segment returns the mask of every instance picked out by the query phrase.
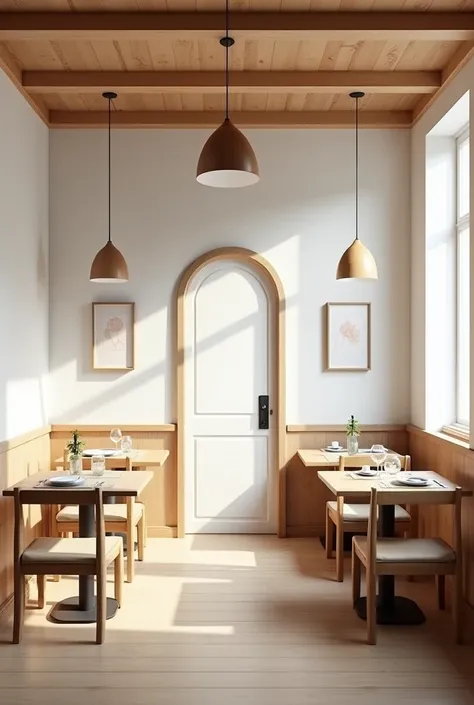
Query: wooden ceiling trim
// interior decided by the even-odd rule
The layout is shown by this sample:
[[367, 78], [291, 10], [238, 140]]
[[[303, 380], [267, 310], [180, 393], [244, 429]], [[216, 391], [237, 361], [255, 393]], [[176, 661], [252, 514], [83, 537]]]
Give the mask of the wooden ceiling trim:
[[[232, 119], [237, 126], [251, 128], [344, 128], [353, 127], [354, 117], [352, 111], [323, 111], [319, 112], [275, 111], [244, 111], [233, 113]], [[113, 126], [120, 128], [215, 128], [219, 123], [221, 115], [215, 112], [167, 111], [116, 111], [113, 116]], [[106, 111], [50, 111], [50, 127], [55, 128], [93, 128], [106, 127], [108, 118]], [[360, 126], [366, 128], [409, 128], [412, 123], [412, 111], [360, 111]]]
[[[379, 40], [396, 37], [401, 40], [425, 40], [453, 41], [474, 39], [474, 12], [372, 12], [234, 12], [231, 16], [231, 34], [247, 39], [282, 38], [296, 40], [322, 38], [328, 41], [358, 40], [368, 38]], [[2, 12], [0, 16], [0, 40], [29, 40], [33, 39], [66, 40], [86, 39], [143, 40], [155, 38], [159, 35], [178, 38], [182, 41], [192, 38], [215, 38], [217, 33], [223, 30], [224, 14], [220, 12]]]
[[16, 60], [4, 45], [0, 44], [0, 67], [5, 73], [31, 106], [41, 119], [47, 124], [49, 123], [49, 111], [44, 104], [40, 97], [33, 98], [24, 88], [22, 84], [22, 71], [20, 66]]
[[441, 87], [433, 94], [422, 98], [413, 109], [413, 124], [415, 124], [422, 116], [433, 102], [449, 84], [470, 59], [474, 57], [474, 42], [464, 42], [459, 48], [442, 71], [441, 78]]
[[[241, 71], [230, 73], [230, 86], [247, 93], [337, 93], [343, 91], [361, 90], [365, 92], [391, 94], [432, 94], [441, 86], [441, 72], [420, 72], [328, 71], [308, 72], [286, 71]], [[106, 90], [116, 90], [122, 93], [139, 93], [143, 94], [161, 92], [214, 93], [223, 91], [223, 71], [167, 71], [151, 72], [146, 71], [126, 72], [76, 71], [23, 71], [22, 85], [30, 94], [47, 93], [94, 93]]]

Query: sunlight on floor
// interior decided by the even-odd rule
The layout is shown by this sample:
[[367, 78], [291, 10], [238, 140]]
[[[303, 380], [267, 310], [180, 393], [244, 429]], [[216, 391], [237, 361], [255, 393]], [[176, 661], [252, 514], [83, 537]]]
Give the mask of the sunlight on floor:
[[[123, 608], [107, 623], [106, 642], [102, 647], [93, 644], [95, 625], [66, 626], [49, 623], [45, 616], [56, 600], [76, 593], [76, 579], [64, 578], [58, 583], [47, 582], [45, 611], [34, 610], [34, 588], [21, 645], [0, 644], [0, 705], [84, 705], [164, 705], [277, 705], [346, 705], [423, 705], [473, 705], [470, 692], [473, 648], [453, 646], [449, 614], [436, 611], [434, 584], [399, 583], [399, 592], [415, 598], [428, 616], [426, 625], [414, 628], [381, 628], [376, 648], [365, 644], [365, 626], [351, 608], [348, 565], [344, 584], [334, 583], [334, 562], [325, 560], [320, 543], [312, 539], [279, 540], [271, 536], [194, 536], [183, 540], [151, 539], [146, 550], [146, 562], [137, 563], [136, 577], [132, 585], [125, 585]], [[5, 642], [11, 638], [10, 626], [0, 633]], [[109, 595], [113, 586], [109, 575]]]

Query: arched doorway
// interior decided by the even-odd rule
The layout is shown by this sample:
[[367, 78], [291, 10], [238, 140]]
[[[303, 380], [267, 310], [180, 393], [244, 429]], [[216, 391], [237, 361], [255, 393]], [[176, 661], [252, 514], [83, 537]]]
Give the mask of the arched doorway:
[[[285, 514], [280, 477], [285, 461], [285, 297], [280, 279], [270, 264], [255, 252], [243, 248], [229, 247], [210, 251], [197, 259], [182, 273], [177, 290], [177, 340], [176, 363], [178, 536], [182, 537], [187, 531], [236, 532], [246, 531], [256, 533], [277, 530], [279, 535], [285, 535]], [[267, 431], [260, 429], [258, 395], [269, 393], [271, 413]], [[234, 482], [219, 482], [227, 466]], [[245, 484], [245, 472], [255, 474], [254, 482]], [[266, 501], [268, 505], [266, 526], [262, 512]], [[268, 471], [266, 487], [262, 484], [265, 467]], [[244, 471], [236, 473], [236, 465], [240, 460]], [[263, 379], [268, 379], [268, 389], [261, 390]], [[196, 509], [193, 517], [189, 511], [194, 502]], [[240, 376], [231, 373], [236, 365]], [[235, 496], [231, 497], [233, 483]]]

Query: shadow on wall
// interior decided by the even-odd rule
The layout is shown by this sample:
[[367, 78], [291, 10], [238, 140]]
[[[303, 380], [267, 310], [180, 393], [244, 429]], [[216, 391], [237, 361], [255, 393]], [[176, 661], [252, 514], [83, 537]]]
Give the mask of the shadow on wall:
[[[225, 193], [197, 185], [192, 179], [203, 133], [188, 131], [155, 134], [147, 131], [117, 131], [114, 148], [114, 239], [126, 257], [132, 280], [120, 292], [88, 283], [88, 269], [98, 246], [98, 235], [105, 227], [106, 181], [99, 167], [91, 179], [91, 164], [99, 165], [97, 153], [105, 146], [100, 131], [74, 135], [54, 134], [52, 144], [52, 192], [59, 205], [53, 208], [52, 226], [51, 367], [54, 421], [81, 421], [77, 413], [90, 420], [98, 406], [105, 418], [120, 412], [164, 419], [174, 419], [173, 358], [174, 315], [170, 296], [183, 269], [200, 254], [220, 246], [238, 245], [262, 253], [278, 271], [287, 295], [296, 303], [287, 328], [294, 345], [288, 349], [288, 416], [294, 423], [341, 422], [341, 394], [329, 392], [335, 386], [370, 405], [371, 420], [364, 412], [364, 421], [406, 421], [408, 389], [396, 383], [402, 373], [408, 380], [407, 352], [408, 288], [408, 139], [398, 131], [369, 131], [363, 134], [366, 166], [361, 162], [361, 233], [382, 269], [373, 313], [380, 323], [378, 336], [374, 336], [374, 371], [367, 375], [322, 375], [320, 307], [328, 301], [373, 300], [374, 286], [335, 282], [336, 263], [354, 236], [354, 176], [352, 171], [353, 137], [351, 130], [332, 133], [284, 132], [253, 132], [263, 180], [251, 189], [238, 189]], [[90, 341], [84, 342], [84, 329], [90, 331], [88, 302], [123, 298], [136, 302], [137, 369], [123, 377], [89, 371]], [[133, 189], [130, 185], [130, 159], [141, 166], [134, 171]], [[78, 262], [73, 272], [63, 269], [66, 258]], [[83, 306], [83, 320], [76, 326], [77, 312]], [[367, 383], [381, 392], [367, 395]], [[281, 149], [275, 149], [275, 140], [281, 140]], [[71, 162], [77, 167], [71, 178]], [[135, 385], [142, 390], [134, 396]]]
[[[67, 407], [63, 413], [63, 417], [78, 421], [90, 411], [91, 405], [96, 409], [110, 402], [118, 400], [132, 390], [147, 384], [158, 376], [164, 377], [170, 366], [170, 359], [160, 362], [143, 371], [135, 370], [131, 372], [113, 372], [107, 377], [120, 383], [106, 388], [107, 389], [84, 402], [76, 405]], [[200, 341], [199, 345], [200, 353], [217, 345], [222, 341], [252, 327], [255, 323], [256, 316], [251, 315]], [[84, 319], [89, 318], [90, 324], [91, 307], [86, 305], [83, 308]], [[171, 341], [176, 339], [176, 333], [174, 329], [175, 316], [174, 312], [168, 316], [173, 319], [173, 330], [170, 334]], [[290, 308], [296, 304], [296, 296], [286, 300], [286, 309]], [[97, 381], [93, 372], [84, 375], [83, 381]], [[173, 374], [168, 385], [169, 393], [173, 393], [175, 375]], [[184, 356], [184, 350], [177, 350], [179, 364], [183, 364]], [[137, 318], [136, 325], [141, 319]], [[91, 345], [93, 339], [89, 338]], [[177, 418], [175, 413], [172, 418]], [[170, 369], [174, 369], [174, 363]]]

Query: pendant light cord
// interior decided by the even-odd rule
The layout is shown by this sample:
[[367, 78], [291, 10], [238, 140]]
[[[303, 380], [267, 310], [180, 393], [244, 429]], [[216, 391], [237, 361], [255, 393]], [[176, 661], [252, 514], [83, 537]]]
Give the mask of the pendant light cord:
[[109, 98], [108, 103], [108, 242], [111, 243], [111, 108], [112, 100], [113, 99]]
[[359, 102], [360, 98], [356, 96], [356, 111], [355, 126], [356, 130], [355, 137], [355, 191], [356, 195], [355, 212], [355, 216], [356, 226], [355, 231], [356, 240], [360, 239], [359, 238], [359, 167]]
[[225, 56], [225, 72], [226, 82], [225, 105], [225, 120], [228, 121], [229, 119], [229, 0], [226, 0], [226, 33]]

